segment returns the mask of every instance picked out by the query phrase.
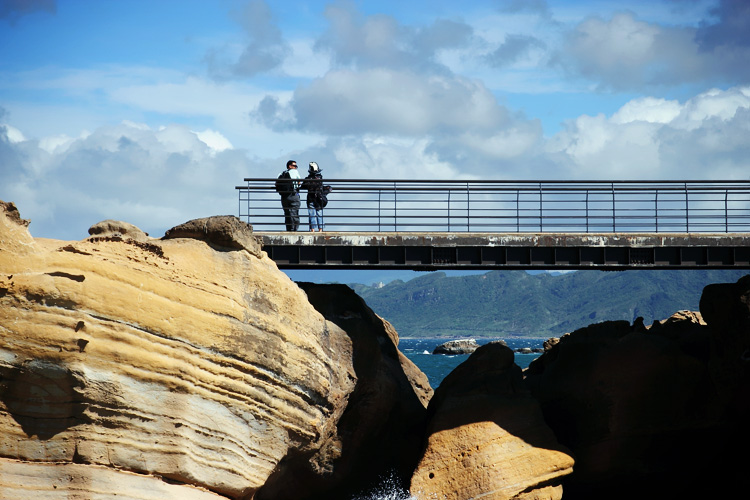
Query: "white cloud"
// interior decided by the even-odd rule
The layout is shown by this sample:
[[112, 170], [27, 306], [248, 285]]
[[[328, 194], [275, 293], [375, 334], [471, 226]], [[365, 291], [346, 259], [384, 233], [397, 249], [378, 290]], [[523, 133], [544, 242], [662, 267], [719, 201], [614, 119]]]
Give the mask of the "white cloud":
[[551, 154], [563, 153], [568, 170], [565, 174], [578, 178], [617, 179], [658, 179], [663, 178], [690, 179], [747, 178], [750, 171], [750, 144], [746, 141], [750, 130], [750, 93], [746, 87], [723, 91], [713, 90], [694, 97], [683, 104], [659, 99], [637, 99], [628, 103], [610, 117], [599, 115], [593, 117], [584, 115], [568, 123], [565, 129], [550, 140], [547, 151]]
[[0, 129], [0, 163], [10, 165], [0, 173], [1, 198], [16, 202], [24, 217], [32, 219], [31, 234], [66, 239], [81, 239], [90, 225], [104, 219], [113, 218], [133, 223], [155, 236], [160, 236], [167, 228], [193, 218], [235, 213], [237, 200], [234, 186], [251, 173], [253, 165], [244, 152], [232, 150], [221, 134], [210, 130], [196, 133], [181, 125], [168, 125], [157, 130], [131, 123], [124, 123], [116, 126], [102, 127], [84, 137], [64, 139], [65, 147], [52, 147], [61, 138], [50, 138], [19, 143], [2, 142], [8, 135]]
[[612, 117], [612, 122], [619, 124], [630, 123], [636, 121], [642, 121], [652, 123], [668, 123], [674, 120], [681, 112], [681, 107], [678, 101], [668, 100], [650, 97], [632, 99], [618, 110]]
[[52, 137], [37, 140], [9, 140], [9, 135], [24, 136], [8, 126], [0, 128], [0, 198], [17, 203], [24, 217], [32, 218], [32, 235], [70, 239], [83, 238], [89, 225], [110, 218], [128, 221], [157, 237], [170, 227], [196, 217], [237, 213], [237, 196], [234, 188], [245, 177], [274, 177], [289, 157], [304, 163], [317, 160], [328, 178], [407, 178], [430, 179], [490, 178], [495, 179], [747, 179], [750, 171], [750, 94], [747, 88], [708, 91], [682, 103], [652, 98], [636, 98], [611, 115], [579, 116], [551, 139], [544, 139], [538, 121], [513, 120], [503, 126], [434, 135], [369, 134], [334, 137], [250, 161], [246, 151], [233, 149], [223, 134], [210, 128], [196, 132], [181, 124], [171, 124], [156, 129], [132, 122], [99, 128], [78, 138]]
[[750, 109], [750, 87], [740, 87], [723, 91], [716, 88], [703, 93], [688, 101], [681, 111], [676, 126], [692, 130], [700, 128], [706, 120], [715, 119], [726, 121], [732, 119], [740, 109]]
[[[296, 91], [290, 105], [293, 110], [293, 123], [283, 122], [298, 129], [338, 135], [360, 134], [364, 133], [417, 135], [455, 131], [493, 128], [502, 125], [507, 118], [507, 110], [497, 104], [495, 97], [480, 83], [456, 77], [448, 77], [382, 69], [374, 69], [358, 72], [347, 70], [333, 71]], [[266, 124], [273, 125], [282, 113], [289, 113], [285, 107], [278, 107], [263, 115]]]
[[[581, 22], [569, 33], [553, 59], [572, 76], [583, 76], [602, 88], [625, 90], [652, 88], [684, 84], [721, 81], [731, 84], [743, 84], [750, 81], [750, 66], [746, 63], [750, 56], [750, 36], [745, 35], [743, 26], [750, 26], [750, 8], [721, 9], [722, 17], [716, 25], [704, 21], [700, 26], [659, 24], [642, 20], [631, 12], [614, 13], [610, 19], [590, 17]], [[719, 1], [722, 6], [741, 3], [734, 0]], [[723, 34], [725, 27], [735, 34], [730, 36]], [[729, 16], [729, 12], [736, 13], [736, 18]]]
[[0, 128], [4, 129], [5, 136], [10, 143], [17, 143], [26, 141], [26, 139], [21, 131], [16, 128], [6, 124], [0, 124]]
[[232, 149], [233, 147], [229, 140], [226, 138], [219, 132], [207, 129], [201, 132], [194, 132], [200, 140], [208, 146], [214, 152], [220, 152], [228, 149]]

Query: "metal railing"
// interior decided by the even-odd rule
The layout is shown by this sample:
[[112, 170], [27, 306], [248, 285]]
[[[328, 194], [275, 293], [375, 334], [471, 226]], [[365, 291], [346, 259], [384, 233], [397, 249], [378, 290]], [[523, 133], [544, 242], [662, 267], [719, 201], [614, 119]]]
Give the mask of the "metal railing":
[[[683, 233], [700, 232], [725, 233], [750, 231], [750, 181], [495, 181], [324, 179], [323, 183], [332, 187], [328, 205], [324, 211], [326, 230], [348, 232], [440, 232], [537, 233], [607, 233], [611, 232], [652, 233], [664, 232]], [[246, 185], [236, 186], [239, 196], [239, 216], [259, 231], [284, 231], [284, 219], [279, 196], [274, 189], [275, 178], [245, 178]], [[307, 222], [306, 193], [301, 191], [300, 231]]]

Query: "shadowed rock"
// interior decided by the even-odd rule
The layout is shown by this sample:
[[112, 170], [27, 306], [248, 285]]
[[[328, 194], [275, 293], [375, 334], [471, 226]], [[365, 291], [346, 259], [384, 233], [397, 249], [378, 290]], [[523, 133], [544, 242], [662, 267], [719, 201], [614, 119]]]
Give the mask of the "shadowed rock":
[[204, 241], [218, 248], [233, 249], [245, 249], [258, 258], [261, 254], [261, 245], [257, 238], [252, 235], [252, 226], [233, 216], [213, 216], [205, 218], [195, 219], [170, 229], [165, 234], [163, 239], [190, 238]]
[[526, 369], [526, 382], [541, 405], [546, 420], [562, 444], [570, 448], [576, 459], [575, 471], [564, 482], [565, 498], [637, 498], [647, 493], [654, 498], [701, 496], [705, 498], [731, 497], [744, 490], [745, 449], [748, 443], [745, 430], [749, 396], [748, 364], [742, 360], [742, 353], [750, 347], [750, 277], [735, 284], [708, 285], [701, 300], [701, 314], [682, 311], [645, 329], [641, 320], [632, 325], [622, 321], [598, 323], [565, 335], [556, 343], [547, 343], [545, 352]]
[[433, 354], [453, 355], [470, 354], [474, 352], [480, 345], [473, 339], [460, 339], [443, 343], [435, 347]]
[[561, 499], [561, 477], [571, 473], [573, 460], [558, 442], [544, 420], [538, 404], [530, 395], [523, 382], [521, 369], [514, 363], [514, 353], [502, 342], [492, 342], [480, 347], [444, 379], [429, 404], [426, 448], [411, 481], [411, 493], [417, 500], [436, 498], [452, 500], [479, 498], [496, 499]]
[[304, 456], [291, 457], [279, 465], [276, 473], [258, 493], [257, 500], [311, 500], [320, 498], [350, 500], [380, 484], [383, 477], [390, 476], [395, 487], [406, 485], [421, 451], [426, 406], [433, 392], [425, 375], [398, 350], [398, 335], [390, 324], [378, 316], [346, 285], [298, 283], [307, 295], [312, 305], [329, 321], [344, 330], [351, 339], [355, 372], [357, 381], [336, 431], [340, 439], [340, 453], [333, 470], [326, 474], [315, 474]]
[[28, 227], [31, 221], [27, 219], [22, 219], [19, 210], [13, 202], [5, 202], [0, 199], [0, 211], [4, 212], [6, 216], [10, 222], [24, 227]]

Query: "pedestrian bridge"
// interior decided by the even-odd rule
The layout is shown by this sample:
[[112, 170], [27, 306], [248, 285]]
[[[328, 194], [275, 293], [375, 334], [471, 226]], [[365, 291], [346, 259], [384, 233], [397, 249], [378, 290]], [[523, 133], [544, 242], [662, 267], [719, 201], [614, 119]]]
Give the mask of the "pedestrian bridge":
[[305, 192], [300, 213], [303, 231], [293, 233], [284, 231], [284, 219], [273, 178], [246, 178], [244, 186], [237, 186], [240, 218], [251, 224], [269, 256], [283, 269], [324, 268], [370, 269], [375, 268], [430, 270], [445, 269], [599, 269], [750, 268], [750, 181], [487, 181], [326, 179], [333, 189], [324, 212], [326, 231], [321, 233], [306, 232]]

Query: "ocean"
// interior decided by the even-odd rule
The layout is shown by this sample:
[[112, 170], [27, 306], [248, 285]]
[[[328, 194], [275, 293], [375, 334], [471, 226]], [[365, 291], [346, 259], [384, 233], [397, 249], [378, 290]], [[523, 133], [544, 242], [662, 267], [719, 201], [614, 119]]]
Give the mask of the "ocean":
[[[399, 348], [403, 354], [413, 362], [426, 374], [433, 389], [437, 388], [445, 377], [457, 366], [467, 359], [469, 355], [433, 355], [432, 352], [436, 346], [453, 339], [441, 338], [400, 338]], [[546, 338], [476, 338], [477, 343], [482, 345], [495, 340], [504, 340], [510, 349], [531, 348], [541, 348]], [[527, 354], [515, 353], [515, 363], [522, 368], [528, 367], [529, 363], [538, 357], [540, 353]]]

